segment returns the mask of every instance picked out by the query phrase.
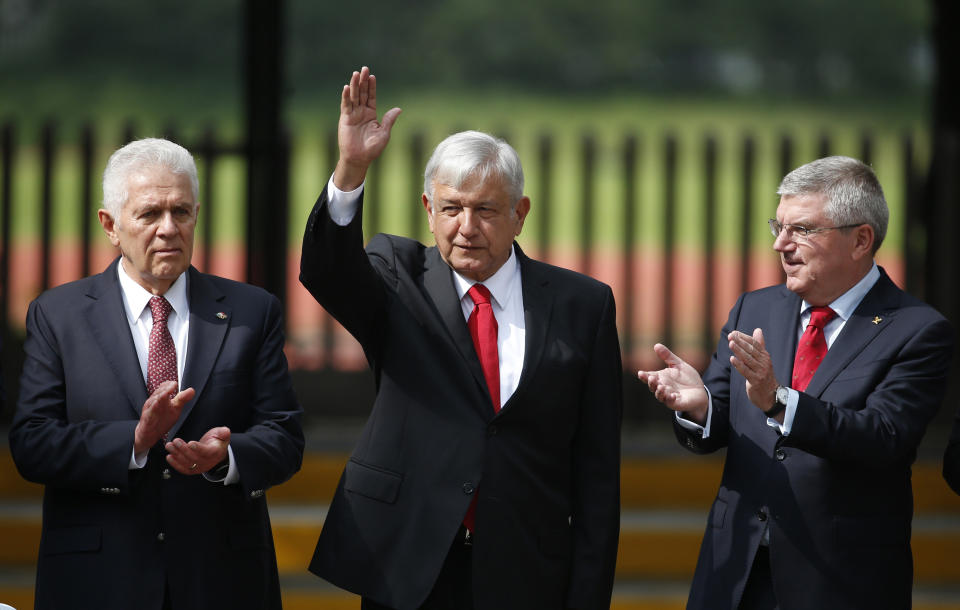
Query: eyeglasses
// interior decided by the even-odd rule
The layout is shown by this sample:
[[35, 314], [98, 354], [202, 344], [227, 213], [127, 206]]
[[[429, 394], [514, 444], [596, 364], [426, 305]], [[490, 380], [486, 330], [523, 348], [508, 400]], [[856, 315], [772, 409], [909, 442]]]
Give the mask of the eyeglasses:
[[832, 230], [853, 228], [865, 223], [851, 224], [839, 226], [811, 228], [796, 224], [782, 224], [774, 218], [768, 219], [768, 225], [773, 236], [778, 237], [783, 230], [787, 230], [787, 239], [794, 240], [798, 237], [806, 238], [812, 235]]

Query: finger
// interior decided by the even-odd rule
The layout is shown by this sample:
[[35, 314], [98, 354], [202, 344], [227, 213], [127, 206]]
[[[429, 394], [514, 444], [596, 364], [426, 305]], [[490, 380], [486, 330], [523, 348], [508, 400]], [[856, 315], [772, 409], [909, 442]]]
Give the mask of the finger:
[[351, 107], [350, 96], [350, 84], [344, 85], [342, 90], [340, 112], [344, 114], [348, 113]]
[[756, 328], [753, 332], [753, 338], [757, 345], [759, 349], [765, 350], [765, 343], [763, 335], [763, 332], [761, 328]]
[[376, 109], [376, 78], [374, 74], [370, 74], [369, 79], [369, 85], [367, 95], [366, 105], [371, 108]]
[[359, 90], [360, 72], [354, 71], [351, 76], [349, 87], [349, 97], [351, 108], [359, 103]]
[[192, 462], [188, 462], [177, 456], [171, 454], [167, 454], [166, 459], [167, 463], [171, 465], [175, 470], [181, 474], [190, 476], [191, 475], [199, 474], [203, 471], [198, 463], [196, 467], [192, 467], [194, 463]]
[[368, 67], [365, 66], [361, 69], [359, 81], [359, 93], [358, 102], [360, 106], [366, 106], [368, 101], [370, 78], [370, 72]]
[[396, 120], [399, 116], [403, 109], [396, 107], [388, 111], [384, 114], [382, 122], [382, 126], [386, 129], [387, 134], [389, 134]]

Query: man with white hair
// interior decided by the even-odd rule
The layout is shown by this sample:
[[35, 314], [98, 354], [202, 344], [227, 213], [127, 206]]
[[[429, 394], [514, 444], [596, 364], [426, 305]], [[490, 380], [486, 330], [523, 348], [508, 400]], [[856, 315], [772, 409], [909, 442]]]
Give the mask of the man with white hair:
[[873, 259], [887, 231], [888, 210], [880, 183], [869, 166], [849, 157], [827, 157], [796, 168], [781, 181], [776, 217], [768, 222], [787, 282], [742, 295], [731, 311], [712, 360], [703, 376], [660, 343], [653, 348], [668, 368], [638, 373], [657, 399], [676, 412], [674, 428], [680, 443], [697, 454], [726, 449], [722, 481], [708, 520], [687, 608], [709, 610], [903, 609], [911, 607], [912, 567], [910, 537], [912, 513], [911, 466], [926, 428], [943, 398], [952, 347], [951, 326], [937, 311], [899, 289]]
[[375, 77], [364, 66], [342, 90], [339, 129], [340, 158], [331, 179], [309, 217], [303, 244], [301, 282], [361, 342], [376, 377], [377, 393], [372, 412], [333, 499], [310, 568], [315, 574], [362, 596], [362, 609], [552, 610], [609, 608], [619, 533], [619, 477], [622, 374], [612, 289], [594, 279], [527, 258], [515, 242], [530, 208], [518, 154], [505, 142], [479, 132], [460, 132], [440, 142], [427, 165], [422, 202], [437, 245], [429, 247], [409, 238], [380, 234], [364, 250], [360, 209], [366, 169], [382, 153], [400, 109], [386, 111], [382, 124], [377, 121]]
[[22, 476], [45, 486], [35, 605], [38, 610], [67, 608], [205, 610], [212, 608], [281, 608], [276, 562], [264, 491], [292, 476], [300, 467], [304, 442], [300, 422], [301, 410], [294, 395], [284, 355], [280, 301], [262, 289], [199, 272], [190, 265], [199, 202], [196, 166], [188, 150], [160, 138], [130, 142], [111, 156], [103, 176], [104, 206], [98, 213], [101, 226], [121, 255], [102, 273], [46, 291], [29, 306], [20, 394], [10, 433], [10, 450]]

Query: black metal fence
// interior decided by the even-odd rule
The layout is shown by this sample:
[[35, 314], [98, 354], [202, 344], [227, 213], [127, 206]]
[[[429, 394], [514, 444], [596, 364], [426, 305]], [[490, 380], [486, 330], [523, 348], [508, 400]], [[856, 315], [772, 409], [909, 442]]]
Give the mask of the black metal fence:
[[[740, 292], [781, 277], [775, 256], [756, 256], [771, 243], [757, 238], [755, 190], [759, 163], [757, 137], [745, 133], [732, 143], [708, 133], [692, 143], [670, 132], [655, 136], [623, 132], [613, 141], [602, 141], [596, 133], [584, 133], [576, 145], [577, 211], [567, 221], [576, 223], [577, 244], [558, 244], [552, 231], [557, 210], [558, 148], [554, 134], [544, 133], [535, 139], [534, 172], [528, 171], [528, 185], [536, 190], [533, 239], [522, 243], [530, 254], [599, 277], [614, 286], [618, 304], [618, 324], [626, 369], [650, 364], [652, 337], [671, 346], [679, 334], [684, 336], [686, 356], [701, 365], [712, 351], [729, 302], [719, 288]], [[28, 148], [19, 144], [17, 126], [9, 122], [0, 126], [0, 323], [4, 345], [2, 367], [9, 402], [20, 366], [24, 304], [55, 282], [74, 278], [55, 272], [54, 205], [56, 178], [64, 163], [74, 163], [80, 192], [75, 199], [80, 222], [74, 254], [79, 262], [73, 273], [78, 278], [103, 269], [104, 241], [93, 237], [93, 222], [100, 181], [94, 170], [106, 161], [95, 157], [105, 142], [92, 124], [82, 126], [72, 145], [78, 153], [63, 161], [57, 123], [50, 121], [31, 140], [32, 153], [40, 161], [37, 205], [14, 205], [17, 160]], [[299, 384], [341, 388], [333, 394], [352, 404], [350, 380], [362, 366], [362, 357], [335, 323], [299, 291], [295, 276], [285, 281], [288, 328], [288, 354]], [[903, 213], [903, 223], [890, 229], [901, 232], [902, 251], [885, 251], [886, 258], [899, 266], [906, 289], [922, 297], [923, 252], [915, 237], [922, 234], [919, 188], [924, 170], [918, 166], [913, 132], [903, 132], [894, 143], [900, 176], [880, 175], [881, 181], [897, 180], [903, 200], [889, 202]], [[705, 228], [695, 263], [701, 270], [694, 278], [684, 274], [676, 241], [681, 152], [700, 183], [696, 215]], [[201, 175], [201, 201], [214, 201], [219, 165], [228, 158], [244, 159], [245, 143], [227, 143], [210, 127], [185, 140], [170, 126], [161, 134], [186, 146], [195, 155]], [[610, 236], [618, 258], [597, 254], [610, 244], [598, 243], [596, 223], [599, 147], [615, 150], [615, 173], [622, 199], [618, 204], [617, 235]], [[740, 231], [733, 264], [717, 255], [721, 160], [728, 181], [733, 170], [740, 195], [734, 220]], [[12, 279], [24, 269], [12, 269], [15, 248], [23, 247], [15, 234], [23, 220], [14, 214], [15, 208], [37, 214], [37, 238], [24, 256], [35, 256], [37, 275], [26, 289]], [[418, 132], [391, 147], [403, 149], [411, 200], [417, 200], [428, 149], [425, 133]], [[193, 263], [202, 270], [217, 270], [214, 206], [202, 206]], [[384, 188], [373, 188], [385, 179], [378, 164], [371, 169], [364, 214], [367, 234], [384, 229]], [[786, 133], [776, 138], [776, 164], [781, 176], [810, 158], [798, 158], [798, 139]], [[647, 205], [662, 210], [658, 244], [645, 243], [637, 231], [638, 217]], [[640, 184], [654, 161], [660, 185], [660, 201], [642, 201]], [[842, 151], [872, 163], [877, 139], [866, 129], [858, 136], [858, 150]], [[316, 168], [321, 173], [331, 172], [336, 152], [336, 133], [330, 132], [321, 144], [328, 167]], [[816, 158], [835, 152], [831, 135], [824, 131], [815, 135]], [[688, 292], [696, 297], [696, 320], [676, 314]], [[139, 135], [133, 122], [122, 128], [117, 147]], [[421, 207], [410, 205], [409, 227], [423, 223]], [[291, 144], [288, 140], [279, 154], [289, 176]], [[236, 279], [250, 279], [250, 265], [236, 264]], [[653, 293], [659, 315], [644, 323]], [[297, 248], [289, 248], [287, 270], [296, 269]], [[721, 151], [733, 148], [737, 158], [723, 160]], [[364, 405], [343, 407], [343, 413], [367, 409]], [[303, 319], [313, 320], [308, 329], [300, 328]], [[348, 352], [348, 358], [336, 358], [337, 350]], [[259, 216], [242, 214], [251, 223]], [[251, 258], [241, 250], [233, 255]]]

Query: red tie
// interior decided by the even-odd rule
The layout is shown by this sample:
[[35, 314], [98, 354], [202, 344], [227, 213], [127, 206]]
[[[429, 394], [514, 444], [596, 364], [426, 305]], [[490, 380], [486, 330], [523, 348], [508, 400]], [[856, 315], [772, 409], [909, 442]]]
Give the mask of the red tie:
[[805, 390], [820, 363], [827, 352], [827, 346], [823, 328], [836, 314], [830, 307], [812, 307], [811, 316], [806, 329], [800, 340], [795, 359], [791, 387], [799, 391]]
[[[500, 411], [500, 391], [499, 362], [497, 342], [498, 326], [490, 301], [491, 295], [488, 289], [481, 284], [475, 284], [467, 291], [474, 302], [474, 307], [468, 320], [468, 327], [483, 370], [495, 413]], [[477, 502], [476, 491], [463, 522], [465, 527], [470, 531], [474, 531], [474, 521]]]
[[171, 335], [167, 326], [167, 318], [172, 308], [169, 302], [163, 297], [154, 297], [150, 299], [149, 304], [153, 319], [153, 323], [149, 338], [147, 377], [147, 394], [152, 394], [160, 384], [169, 380], [178, 381], [176, 349]]
[[468, 320], [468, 325], [473, 342], [482, 367], [495, 412], [500, 411], [500, 382], [498, 349], [497, 345], [498, 325], [492, 309], [491, 295], [488, 289], [482, 284], [475, 284], [467, 291], [474, 302], [474, 307]]

